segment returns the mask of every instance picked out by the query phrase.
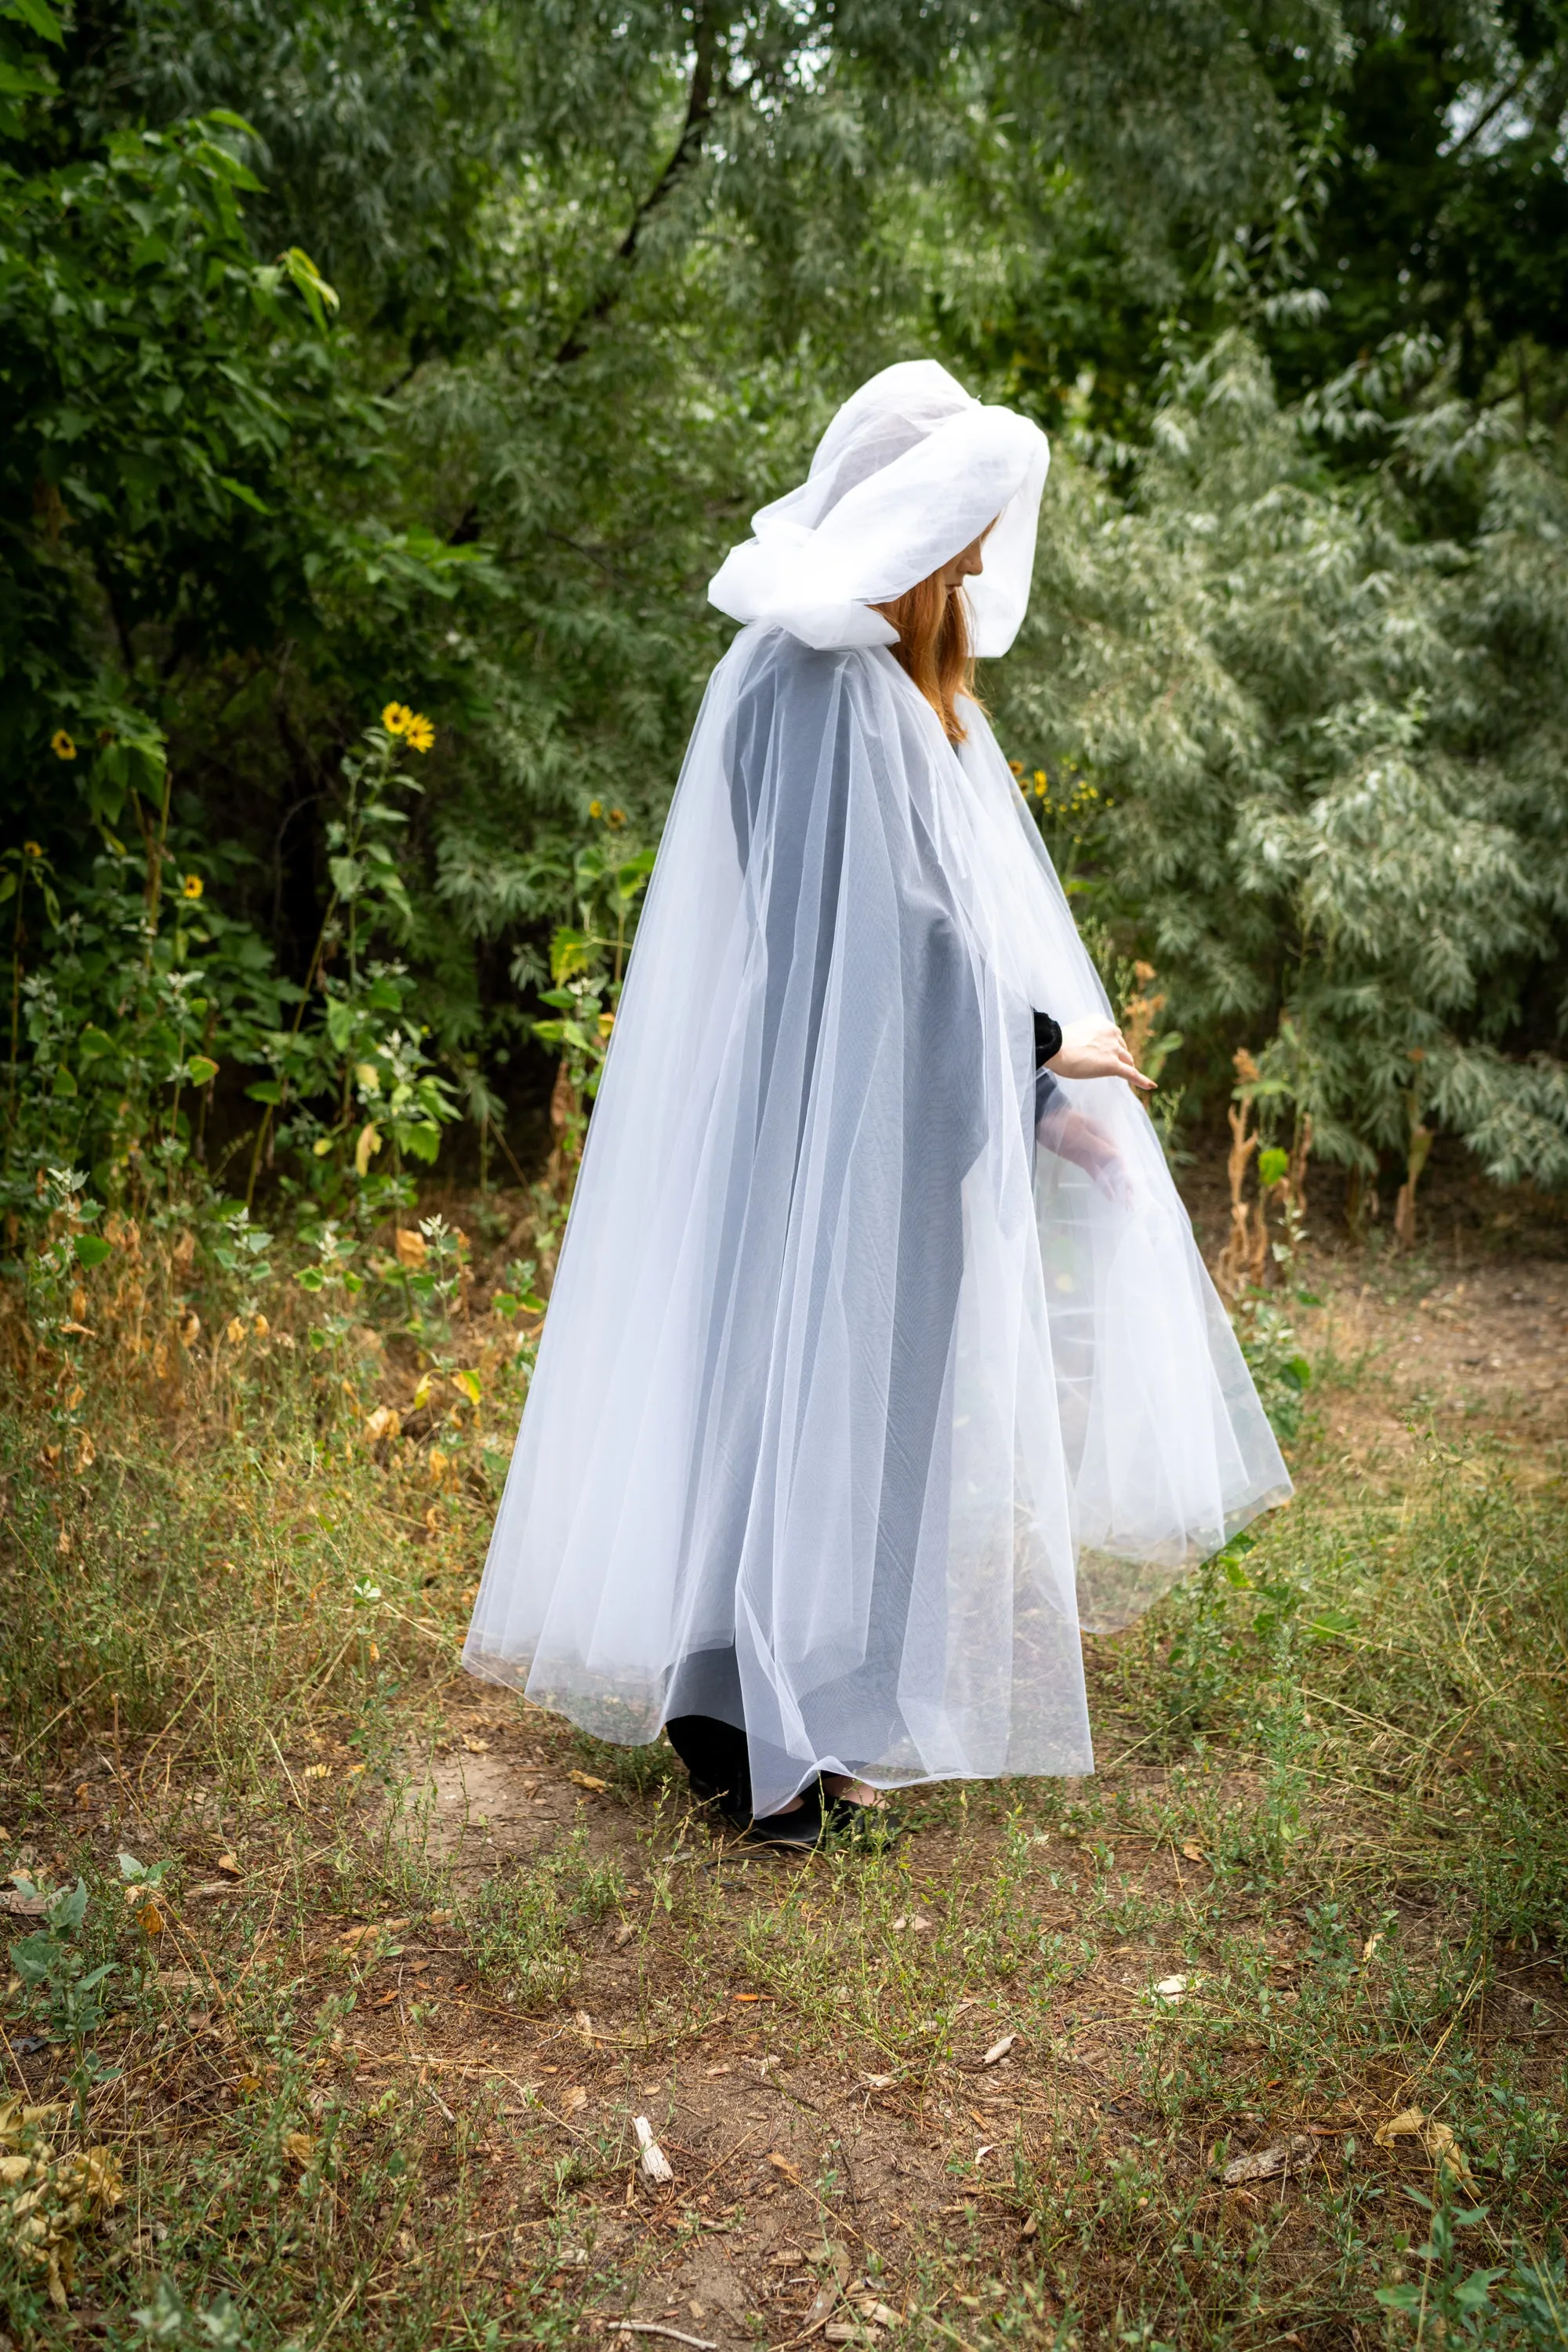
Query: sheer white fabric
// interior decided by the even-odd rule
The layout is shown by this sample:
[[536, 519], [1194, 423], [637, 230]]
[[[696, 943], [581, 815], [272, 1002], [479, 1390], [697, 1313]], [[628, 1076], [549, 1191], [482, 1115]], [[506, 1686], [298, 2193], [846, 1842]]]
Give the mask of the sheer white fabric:
[[817, 447], [806, 483], [752, 516], [753, 539], [732, 551], [709, 587], [716, 607], [742, 622], [773, 621], [813, 647], [894, 643], [897, 632], [870, 604], [890, 600], [947, 562], [988, 528], [984, 573], [968, 584], [973, 649], [984, 658], [1002, 655], [1011, 646], [1026, 608], [1034, 560], [1039, 501], [1048, 467], [1048, 444], [1037, 425], [1011, 411], [980, 404], [933, 361], [895, 364], [874, 378], [841, 407]]
[[[1058, 1084], [1037, 1128], [1032, 1010], [1068, 1021], [1109, 1007], [1037, 834], [983, 716], [954, 751], [931, 709], [867, 628], [864, 599], [910, 587], [1001, 516], [985, 551], [992, 645], [1016, 628], [1045, 463], [1042, 437], [921, 363], [868, 385], [829, 429], [805, 489], [757, 518], [758, 537], [719, 573], [715, 600], [757, 610], [711, 677], [666, 829], [596, 1104], [536, 1370], [464, 1655], [470, 1672], [516, 1685], [610, 1740], [647, 1741], [668, 1716], [703, 1712], [745, 1727], [757, 1812], [770, 1811], [822, 1768], [889, 1786], [933, 1778], [1092, 1769], [1079, 1630], [1120, 1625], [1290, 1486], [1144, 1110], [1120, 1081]], [[1097, 1177], [1066, 1156], [1073, 1118], [1093, 1122]], [[946, 519], [905, 505], [918, 480]]]

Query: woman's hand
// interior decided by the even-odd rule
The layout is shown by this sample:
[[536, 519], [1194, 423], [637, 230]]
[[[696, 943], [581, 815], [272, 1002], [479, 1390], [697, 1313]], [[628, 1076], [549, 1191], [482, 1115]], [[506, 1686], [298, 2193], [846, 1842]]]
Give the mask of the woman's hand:
[[1041, 1146], [1085, 1171], [1103, 1195], [1120, 1208], [1131, 1207], [1135, 1193], [1131, 1176], [1116, 1142], [1096, 1121], [1068, 1107], [1058, 1093], [1037, 1124], [1037, 1136]]
[[1156, 1082], [1137, 1070], [1118, 1024], [1100, 1016], [1090, 1016], [1065, 1026], [1060, 1050], [1046, 1066], [1053, 1075], [1075, 1080], [1106, 1076], [1122, 1078], [1137, 1089], [1152, 1090]]

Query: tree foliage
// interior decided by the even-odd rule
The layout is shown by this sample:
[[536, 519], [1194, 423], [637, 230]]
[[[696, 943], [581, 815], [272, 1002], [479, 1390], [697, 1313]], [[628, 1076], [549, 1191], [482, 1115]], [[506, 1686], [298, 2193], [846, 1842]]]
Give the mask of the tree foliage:
[[[396, 1030], [408, 1081], [490, 1129], [548, 1083], [564, 990], [602, 1007], [705, 674], [726, 638], [703, 583], [753, 508], [795, 478], [836, 402], [875, 365], [921, 350], [1041, 418], [1057, 442], [1031, 627], [987, 689], [1025, 773], [1089, 780], [1096, 811], [1071, 856], [1109, 958], [1152, 960], [1181, 1027], [1188, 1108], [1228, 1087], [1231, 1050], [1250, 1043], [1331, 1154], [1397, 1181], [1416, 1136], [1447, 1122], [1499, 1177], [1568, 1178], [1562, 835], [1565, 23], [1540, 0], [1396, 12], [1375, 0], [1166, 0], [1063, 11], [956, 0], [0, 0], [0, 753], [13, 818], [14, 1104], [48, 1103], [12, 1140], [14, 1202], [45, 1154], [108, 1153], [83, 1040], [131, 1019], [118, 964], [190, 966], [207, 1093], [191, 1118], [190, 1039], [136, 1030], [162, 1150], [257, 1164], [257, 1181], [382, 1196], [361, 1080]], [[437, 740], [384, 839], [395, 880], [350, 909], [336, 874], [388, 698], [430, 713]], [[333, 1041], [374, 961], [384, 972], [374, 1050]], [[175, 951], [169, 913], [191, 877], [205, 892]]]

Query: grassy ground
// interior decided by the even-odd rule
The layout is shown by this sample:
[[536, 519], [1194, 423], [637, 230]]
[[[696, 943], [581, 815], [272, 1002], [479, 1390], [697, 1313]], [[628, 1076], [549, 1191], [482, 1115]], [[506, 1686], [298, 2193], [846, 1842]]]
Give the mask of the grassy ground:
[[[0, 2052], [0, 2295], [12, 2344], [413, 2347], [609, 2339], [624, 2318], [712, 2345], [1133, 2346], [1568, 2345], [1563, 2229], [1568, 2197], [1568, 1522], [1561, 1411], [1566, 1270], [1534, 1259], [1325, 1261], [1306, 1341], [1319, 1373], [1294, 1450], [1299, 1500], [1123, 1637], [1088, 1644], [1101, 1769], [1094, 1779], [915, 1791], [901, 1841], [783, 1862], [721, 1843], [689, 1806], [668, 1748], [614, 1752], [454, 1669], [530, 1348], [515, 1314], [479, 1307], [528, 1235], [523, 1203], [484, 1211], [471, 1265], [438, 1234], [423, 1265], [324, 1252], [308, 1290], [245, 1252], [202, 1278], [180, 1232], [116, 1232], [105, 1263], [39, 1293], [34, 1333], [11, 1326], [0, 1623], [5, 1747], [3, 1864], [13, 1957]], [[637, 2168], [634, 2119], [647, 2116], [675, 2177], [658, 2188]]]

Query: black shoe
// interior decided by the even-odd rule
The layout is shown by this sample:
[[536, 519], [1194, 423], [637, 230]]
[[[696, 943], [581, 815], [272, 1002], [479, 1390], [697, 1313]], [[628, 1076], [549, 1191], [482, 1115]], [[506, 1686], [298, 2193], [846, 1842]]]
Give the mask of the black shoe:
[[815, 1782], [801, 1792], [803, 1801], [793, 1810], [761, 1818], [753, 1817], [742, 1832], [746, 1842], [797, 1850], [812, 1850], [822, 1841], [826, 1827], [821, 1786]]

